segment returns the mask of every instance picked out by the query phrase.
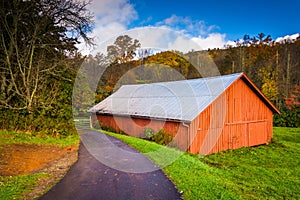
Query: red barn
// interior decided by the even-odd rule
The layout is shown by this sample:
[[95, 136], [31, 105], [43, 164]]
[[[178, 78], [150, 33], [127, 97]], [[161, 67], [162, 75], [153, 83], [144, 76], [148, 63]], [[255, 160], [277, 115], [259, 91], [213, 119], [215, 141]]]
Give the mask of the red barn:
[[272, 123], [273, 113], [280, 113], [273, 104], [267, 99], [247, 76], [242, 73], [228, 75], [187, 80], [146, 84], [128, 85], [123, 86], [110, 96], [90, 109], [89, 112], [93, 113], [91, 120], [98, 120], [101, 126], [110, 127], [117, 131], [122, 131], [131, 136], [140, 137], [144, 137], [144, 128], [152, 128], [155, 132], [164, 129], [167, 133], [175, 135], [171, 145], [183, 150], [188, 151], [195, 154], [199, 153], [205, 155], [228, 149], [234, 149], [246, 146], [252, 146], [270, 143], [272, 136]]

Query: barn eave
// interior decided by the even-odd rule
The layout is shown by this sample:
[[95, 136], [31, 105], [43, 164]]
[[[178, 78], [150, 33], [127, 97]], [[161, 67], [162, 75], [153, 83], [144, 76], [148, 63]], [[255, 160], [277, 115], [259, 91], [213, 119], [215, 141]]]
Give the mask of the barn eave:
[[155, 117], [151, 116], [150, 118], [150, 116], [136, 115], [130, 114], [132, 115], [124, 114], [117, 113], [103, 112], [98, 111], [96, 112], [92, 112], [95, 113], [97, 115], [104, 115], [111, 116], [126, 117], [135, 118], [144, 119], [148, 119], [161, 121], [165, 121], [174, 122], [190, 124], [193, 121], [187, 120], [177, 119], [171, 118], [167, 118]]
[[260, 91], [257, 87], [245, 74], [241, 74], [241, 79], [256, 93], [260, 98], [269, 108], [270, 109], [271, 109], [273, 113], [280, 114], [280, 112], [266, 96]]

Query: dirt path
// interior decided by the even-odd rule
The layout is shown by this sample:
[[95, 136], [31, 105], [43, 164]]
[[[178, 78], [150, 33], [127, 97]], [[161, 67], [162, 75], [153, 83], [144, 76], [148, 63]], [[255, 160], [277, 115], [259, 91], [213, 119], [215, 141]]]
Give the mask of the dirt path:
[[[123, 151], [118, 151], [118, 155], [119, 161], [112, 163], [116, 165], [121, 160], [121, 164], [134, 165], [133, 170], [138, 165], [142, 164], [141, 168], [148, 167], [153, 170], [154, 165], [146, 158], [142, 154], [138, 153], [133, 149], [129, 147], [125, 144], [114, 138], [94, 131], [84, 131], [81, 137], [84, 143], [89, 144], [87, 149], [85, 145], [81, 144], [79, 150], [79, 158], [64, 178], [47, 193], [39, 199], [41, 200], [64, 199], [82, 199], [86, 200], [91, 199], [116, 199], [120, 200], [125, 199], [173, 199], [181, 199], [181, 196], [173, 184], [165, 175], [161, 170], [156, 167], [156, 170], [142, 173], [133, 173], [122, 170], [117, 170], [118, 166], [107, 166], [99, 161], [99, 156], [103, 156], [109, 159], [109, 155], [112, 151], [111, 146], [117, 147]], [[134, 154], [134, 158], [129, 156], [128, 152]], [[102, 152], [97, 155], [95, 155], [95, 152]]]

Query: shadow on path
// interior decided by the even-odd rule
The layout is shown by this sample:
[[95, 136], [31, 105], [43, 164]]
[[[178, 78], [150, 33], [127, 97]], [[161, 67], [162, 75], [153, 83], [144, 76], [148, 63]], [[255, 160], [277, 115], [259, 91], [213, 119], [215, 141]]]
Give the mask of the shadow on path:
[[[96, 131], [86, 130], [81, 130], [80, 135], [82, 141], [79, 150], [79, 159], [71, 168], [64, 178], [44, 195], [40, 198], [41, 200], [66, 199], [78, 200], [99, 199], [107, 199], [130, 200], [151, 199], [173, 200], [182, 198], [172, 182], [166, 177], [164, 173], [144, 156], [135, 150], [119, 140]], [[125, 170], [117, 170], [125, 166], [130, 166]], [[102, 163], [108, 161], [113, 162], [106, 165]], [[135, 170], [142, 167], [140, 172]], [[116, 154], [110, 156], [111, 153]]]

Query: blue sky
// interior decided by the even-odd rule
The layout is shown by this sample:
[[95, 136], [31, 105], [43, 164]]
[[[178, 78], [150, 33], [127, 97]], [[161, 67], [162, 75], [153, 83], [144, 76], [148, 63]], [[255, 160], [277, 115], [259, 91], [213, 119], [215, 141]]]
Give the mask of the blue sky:
[[248, 1], [230, 0], [184, 0], [179, 1], [163, 0], [94, 0], [90, 7], [91, 11], [95, 13], [95, 29], [91, 35], [96, 38], [99, 43], [107, 40], [114, 35], [120, 35], [133, 28], [148, 27], [167, 27], [180, 32], [192, 38], [194, 42], [199, 43], [203, 49], [212, 48], [221, 48], [225, 45], [242, 38], [246, 33], [252, 37], [260, 33], [270, 34], [274, 40], [287, 35], [293, 35], [300, 32], [299, 14], [300, 10], [300, 0], [273, 1], [253, 0]]
[[[246, 1], [240, 0], [231, 0], [227, 1], [223, 0], [197, 0], [175, 1], [151, 0], [131, 0], [130, 3], [133, 4], [138, 14], [138, 18], [131, 23], [130, 27], [138, 26], [155, 25], [155, 24], [173, 16], [181, 17], [182, 19], [189, 18], [191, 22], [204, 21], [207, 26], [212, 26], [216, 27], [212, 31], [226, 34], [226, 38], [230, 40], [235, 40], [243, 37], [244, 34], [255, 35], [262, 32], [266, 34], [270, 34], [274, 39], [282, 36], [294, 34], [300, 32], [299, 11], [300, 13], [300, 0], [271, 1], [255, 0]], [[197, 30], [194, 30], [193, 34], [197, 34]], [[183, 25], [181, 28], [185, 28]]]

